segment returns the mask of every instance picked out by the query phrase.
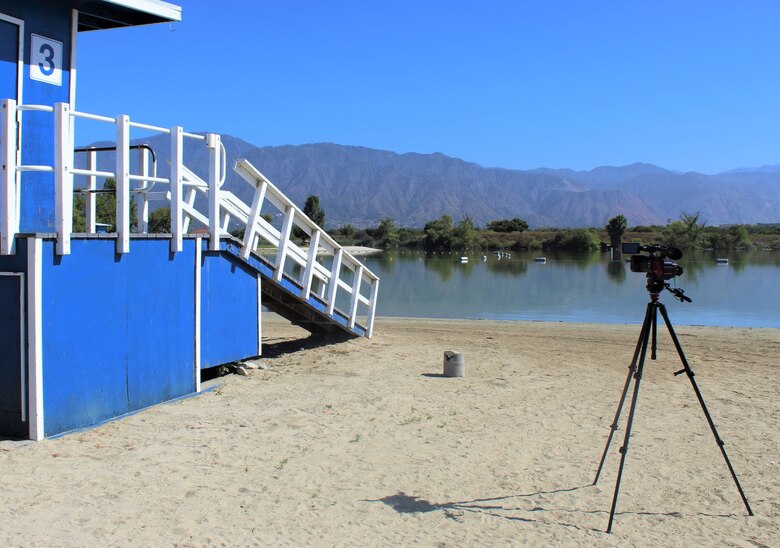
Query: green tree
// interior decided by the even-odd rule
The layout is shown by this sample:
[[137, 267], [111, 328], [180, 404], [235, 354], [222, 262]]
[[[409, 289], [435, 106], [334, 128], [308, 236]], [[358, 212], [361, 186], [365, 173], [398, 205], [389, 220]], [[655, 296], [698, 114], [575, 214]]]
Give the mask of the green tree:
[[[325, 221], [325, 211], [321, 208], [318, 196], [314, 195], [309, 195], [306, 200], [303, 210], [304, 214], [319, 227], [324, 229]], [[294, 225], [292, 233], [295, 238], [304, 241], [308, 241], [310, 236], [302, 229]]]
[[592, 230], [585, 228], [578, 228], [576, 229], [568, 229], [557, 233], [553, 239], [552, 246], [559, 249], [574, 250], [593, 250], [599, 248], [600, 242], [599, 238]]
[[354, 240], [357, 230], [352, 224], [346, 224], [348, 225], [343, 225], [332, 230], [328, 232], [334, 239], [342, 245], [353, 245]]
[[437, 220], [431, 221], [424, 226], [425, 237], [424, 241], [426, 249], [448, 249], [451, 247], [453, 238], [453, 221], [451, 217], [445, 214]]
[[458, 246], [467, 249], [473, 247], [477, 238], [477, 230], [472, 220], [469, 216], [465, 216], [454, 230], [454, 239], [453, 243]]
[[[116, 183], [115, 178], [111, 177], [105, 180], [102, 192], [96, 193], [96, 223], [105, 224], [109, 225], [107, 232], [116, 232]], [[79, 192], [74, 196], [73, 209], [73, 232], [82, 232], [86, 231], [86, 197], [83, 192]], [[137, 228], [137, 206], [135, 201], [135, 197], [131, 194], [130, 209], [130, 224], [131, 230]]]
[[684, 224], [687, 237], [692, 247], [695, 247], [700, 237], [706, 226], [706, 221], [699, 222], [700, 213], [691, 214], [684, 212], [681, 216], [681, 220]]
[[307, 197], [303, 210], [304, 214], [308, 216], [312, 221], [320, 227], [324, 229], [326, 216], [325, 212], [320, 205], [319, 197], [315, 195], [311, 195]]
[[702, 234], [706, 226], [706, 222], [699, 222], [700, 215], [698, 211], [696, 214], [683, 213], [680, 220], [672, 223], [665, 228], [663, 232], [665, 243], [673, 247], [690, 250], [698, 247]]
[[750, 247], [750, 242], [747, 228], [743, 225], [735, 225], [728, 228], [728, 232], [731, 239], [731, 243], [732, 247], [739, 248], [743, 248]]
[[610, 219], [605, 227], [610, 239], [610, 241], [612, 248], [619, 251], [621, 248], [623, 236], [627, 229], [628, 225], [626, 217], [621, 214]]
[[507, 233], [516, 232], [522, 232], [528, 229], [528, 225], [527, 222], [519, 218], [514, 218], [510, 220], [499, 220], [487, 222], [486, 229], [496, 232], [503, 232]]
[[148, 233], [169, 233], [171, 225], [171, 212], [170, 207], [162, 207], [150, 212], [148, 220]]
[[398, 246], [399, 238], [399, 233], [393, 218], [387, 217], [382, 219], [375, 231], [374, 236], [378, 244], [384, 247]]
[[682, 221], [675, 221], [665, 227], [663, 231], [663, 235], [664, 243], [672, 247], [675, 247], [681, 249], [690, 249], [689, 244], [690, 243], [686, 233], [686, 227]]

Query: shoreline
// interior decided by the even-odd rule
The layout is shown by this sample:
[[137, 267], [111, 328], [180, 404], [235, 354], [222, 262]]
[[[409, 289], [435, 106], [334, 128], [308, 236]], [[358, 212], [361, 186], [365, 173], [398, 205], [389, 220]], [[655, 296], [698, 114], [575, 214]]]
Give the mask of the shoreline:
[[[494, 322], [499, 324], [508, 323], [549, 324], [550, 326], [561, 325], [588, 326], [620, 326], [635, 327], [638, 334], [643, 318], [631, 323], [597, 322], [587, 322], [560, 320], [556, 321], [528, 319], [489, 319], [475, 318], [471, 319], [455, 318], [450, 318], [391, 316], [376, 315], [375, 325], [380, 322], [388, 321], [392, 322], [399, 321], [424, 322], [472, 322], [480, 324]], [[691, 324], [677, 323], [672, 320], [672, 324], [675, 329], [682, 328], [697, 328], [735, 330], [774, 330], [780, 332], [780, 327], [748, 326], [721, 326], [701, 324]], [[662, 319], [658, 327], [666, 332]], [[276, 316], [273, 312], [268, 312], [271, 316]], [[274, 321], [270, 315], [269, 320]]]
[[[681, 364], [670, 339], [659, 330], [657, 361], [647, 361], [612, 533], [605, 532], [616, 474], [625, 410], [598, 486], [591, 486], [639, 332], [639, 325], [489, 320], [452, 320], [379, 317], [373, 337], [320, 346], [303, 331], [271, 313], [263, 318], [264, 356], [255, 361], [268, 367], [218, 379], [219, 387], [198, 396], [153, 407], [95, 428], [20, 446], [0, 441], [2, 539], [5, 544], [184, 544], [405, 545], [502, 544], [623, 546], [628, 545], [774, 545], [780, 514], [780, 484], [777, 457], [780, 452], [780, 329], [674, 326], [755, 516], [748, 518], [685, 375], [673, 376]], [[443, 351], [463, 351], [466, 375], [462, 378], [442, 377]]]

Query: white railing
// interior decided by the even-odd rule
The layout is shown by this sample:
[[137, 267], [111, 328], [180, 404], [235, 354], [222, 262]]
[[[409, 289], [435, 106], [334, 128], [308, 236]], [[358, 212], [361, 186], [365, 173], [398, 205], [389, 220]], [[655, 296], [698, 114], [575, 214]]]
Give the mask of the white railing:
[[[131, 195], [136, 196], [138, 210], [136, 222], [139, 232], [147, 232], [149, 202], [163, 200], [170, 202], [171, 216], [171, 252], [181, 252], [184, 238], [193, 220], [208, 228], [210, 250], [219, 251], [222, 238], [231, 237], [227, 229], [231, 226], [245, 227], [240, 254], [245, 260], [262, 243], [275, 250], [272, 266], [274, 280], [292, 279], [300, 288], [300, 297], [306, 301], [314, 295], [324, 303], [328, 315], [335, 314], [337, 300], [348, 296], [348, 311], [339, 311], [346, 317], [350, 328], [355, 327], [364, 310], [366, 336], [372, 335], [379, 282], [379, 278], [338, 244], [312, 221], [247, 160], [239, 160], [233, 169], [254, 188], [252, 204], [248, 205], [231, 192], [222, 188], [226, 175], [226, 153], [219, 134], [202, 135], [185, 132], [182, 127], [164, 128], [132, 121], [125, 114], [114, 118], [73, 111], [67, 103], [58, 103], [53, 107], [37, 105], [18, 105], [13, 99], [0, 101], [0, 254], [13, 254], [20, 223], [20, 182], [24, 172], [52, 172], [54, 176], [54, 218], [57, 237], [56, 254], [70, 255], [73, 220], [74, 177], [85, 177], [85, 186], [78, 191], [86, 194], [86, 231], [93, 234], [96, 230], [95, 201], [98, 177], [114, 177], [116, 182], [116, 252], [122, 254], [130, 252], [131, 219], [130, 214]], [[27, 165], [18, 153], [21, 117], [26, 110], [51, 113], [54, 119], [54, 165]], [[113, 171], [97, 170], [96, 149], [76, 149], [73, 142], [74, 126], [80, 118], [114, 125], [116, 132], [116, 163]], [[131, 173], [131, 144], [131, 132], [133, 128], [171, 136], [170, 178], [158, 177], [155, 159], [150, 173], [148, 150], [141, 148], [137, 173]], [[205, 180], [184, 165], [184, 139], [200, 141], [208, 148], [209, 164]], [[260, 215], [265, 204], [274, 208], [282, 218], [281, 228], [277, 229]], [[311, 240], [307, 251], [291, 239], [294, 227], [298, 227]], [[78, 151], [87, 153], [86, 168], [75, 168], [74, 153]], [[317, 259], [320, 252], [334, 256], [331, 266], [327, 267]], [[207, 196], [206, 212], [198, 209], [198, 193]], [[152, 191], [157, 185], [168, 185], [168, 190]]]

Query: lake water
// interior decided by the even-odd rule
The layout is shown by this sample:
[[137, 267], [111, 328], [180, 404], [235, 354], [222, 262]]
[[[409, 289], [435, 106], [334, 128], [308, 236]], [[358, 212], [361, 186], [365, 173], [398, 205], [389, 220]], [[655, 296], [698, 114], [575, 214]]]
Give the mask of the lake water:
[[[461, 253], [430, 254], [412, 251], [393, 251], [366, 257], [364, 263], [381, 278], [377, 315], [381, 316], [617, 323], [642, 323], [648, 299], [645, 274], [631, 272], [624, 258], [611, 261], [609, 253], [511, 252], [511, 258], [497, 259], [493, 253], [470, 255], [468, 263], [460, 263]], [[684, 273], [669, 282], [684, 289], [693, 303], [680, 303], [667, 291], [661, 292], [661, 301], [666, 305], [672, 324], [689, 325], [768, 327], [780, 328], [780, 252], [688, 253], [677, 263], [684, 268]], [[728, 258], [728, 265], [718, 264], [717, 258]], [[547, 263], [538, 263], [534, 259], [544, 256]]]

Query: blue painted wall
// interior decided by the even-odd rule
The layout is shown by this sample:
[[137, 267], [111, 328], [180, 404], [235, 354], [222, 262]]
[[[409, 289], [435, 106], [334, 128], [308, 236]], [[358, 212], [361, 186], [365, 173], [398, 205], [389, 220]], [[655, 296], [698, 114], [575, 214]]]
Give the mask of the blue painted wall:
[[44, 242], [42, 286], [44, 431], [47, 436], [84, 426], [156, 403], [191, 393], [195, 390], [194, 356], [194, 281], [195, 265], [194, 240], [186, 240], [182, 253], [170, 254], [168, 240], [132, 240], [130, 254], [115, 255], [115, 240], [73, 240], [71, 256], [55, 257], [53, 241]]
[[[202, 259], [202, 277], [201, 368], [207, 368], [258, 355], [258, 293], [256, 272], [234, 256], [224, 253], [204, 253]], [[204, 240], [204, 247], [208, 244]]]
[[[26, 322], [20, 313], [19, 306], [20, 291], [26, 301], [26, 290], [18, 276], [0, 276], [0, 435], [15, 437], [27, 437], [29, 428], [26, 421], [22, 421], [22, 389], [27, 390], [26, 379], [22, 378], [20, 339], [26, 340]], [[19, 245], [15, 256], [0, 256], [0, 272], [9, 273], [25, 273], [27, 258], [25, 245]]]
[[[24, 20], [24, 67], [22, 83], [22, 97], [17, 99], [21, 103], [51, 105], [70, 101], [70, 65], [72, 45], [71, 33], [72, 25], [71, 9], [54, 3], [37, 0], [14, 1], [0, 0], [0, 13]], [[54, 178], [52, 173], [23, 173], [22, 180], [20, 232], [54, 232]], [[53, 117], [51, 113], [25, 112], [22, 119], [23, 126], [21, 148], [21, 159], [24, 164], [53, 165]], [[61, 42], [63, 46], [62, 59], [62, 85], [55, 85], [30, 78], [31, 40], [32, 33]]]

